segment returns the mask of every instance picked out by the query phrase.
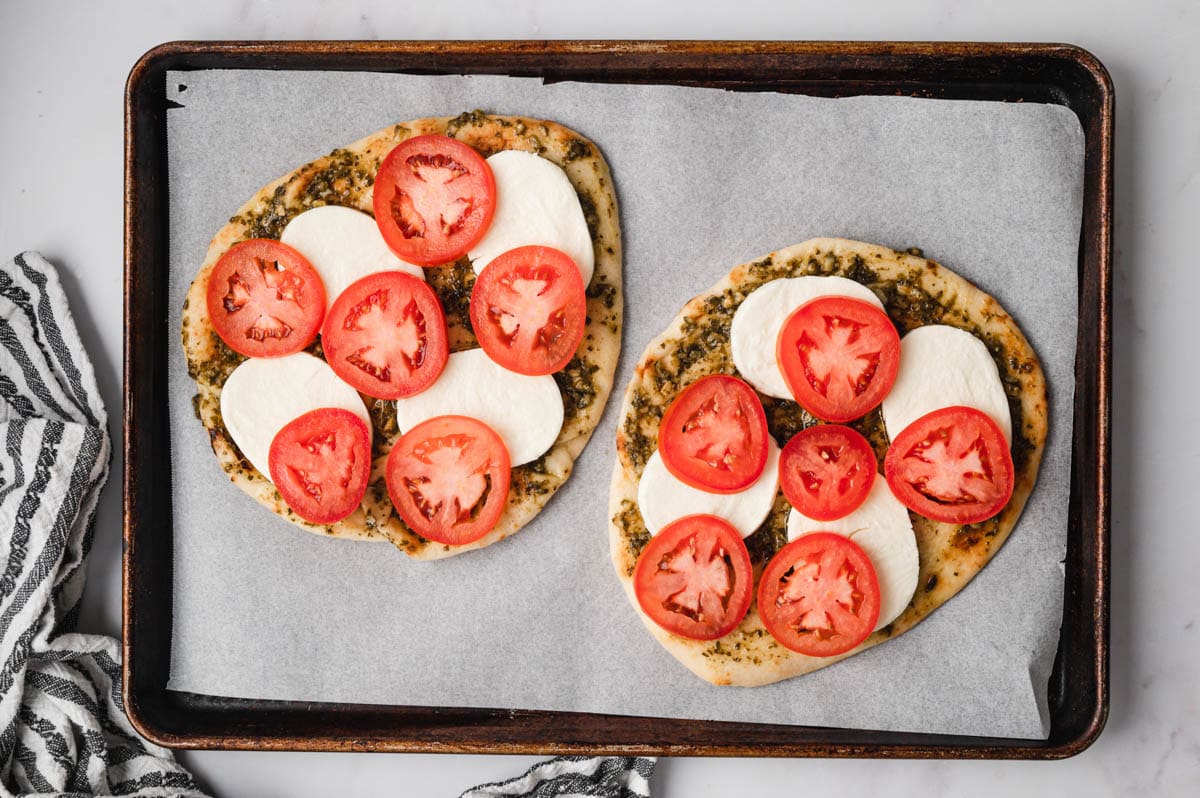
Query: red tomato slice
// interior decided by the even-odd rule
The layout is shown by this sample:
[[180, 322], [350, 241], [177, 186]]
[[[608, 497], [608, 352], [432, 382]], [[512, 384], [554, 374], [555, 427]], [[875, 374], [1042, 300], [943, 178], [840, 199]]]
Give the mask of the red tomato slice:
[[734, 493], [744, 489], [756, 481], [764, 469], [768, 453], [766, 415], [757, 394], [742, 380], [727, 375], [714, 375], [700, 379], [683, 390], [665, 411], [660, 428], [658, 445], [664, 465], [676, 477], [692, 487], [715, 493]]
[[644, 548], [635, 567], [633, 579], [636, 596], [643, 611], [658, 625], [670, 633], [691, 639], [710, 640], [720, 638], [735, 628], [746, 614], [753, 598], [751, 561], [745, 543], [737, 530], [721, 518], [710, 515], [695, 515], [680, 519], [664, 527]]
[[391, 400], [411, 396], [425, 389], [435, 381], [445, 366], [449, 352], [446, 324], [441, 305], [431, 288], [420, 279], [401, 271], [375, 273], [359, 279], [342, 292], [329, 310], [322, 332], [322, 346], [327, 362], [338, 376], [357, 390], [372, 397]]
[[463, 416], [439, 416], [421, 423], [404, 433], [388, 455], [385, 478], [391, 500], [403, 521], [415, 532], [425, 538], [448, 545], [461, 545], [480, 539], [494, 528], [506, 505], [510, 482], [510, 460], [508, 451], [498, 434], [480, 420]]
[[829, 532], [814, 532], [798, 538], [781, 549], [765, 567], [758, 590], [759, 613], [769, 633], [785, 647], [807, 656], [826, 657], [844, 653], [856, 647], [870, 635], [878, 621], [880, 594], [875, 570], [867, 554], [848, 538]]
[[585, 289], [578, 267], [567, 253], [546, 246], [525, 246], [503, 253], [486, 266], [477, 278], [472, 291], [470, 313], [472, 326], [481, 346], [492, 360], [509, 370], [528, 375], [550, 374], [565, 367], [577, 350], [584, 334], [587, 314]]
[[826, 296], [807, 302], [791, 314], [783, 326], [777, 344], [777, 358], [783, 375], [797, 402], [814, 416], [826, 421], [841, 423], [861, 417], [881, 403], [895, 381], [899, 363], [899, 335], [887, 315], [874, 305], [848, 297]]
[[252, 239], [233, 245], [215, 264], [207, 285], [206, 302], [209, 317], [219, 337], [236, 352], [251, 357], [277, 357], [301, 351], [315, 339], [324, 315], [326, 296], [322, 280], [310, 263], [296, 250], [278, 241], [267, 239]]
[[890, 488], [898, 500], [912, 511], [933, 520], [959, 524], [975, 523], [991, 518], [1002, 510], [1012, 496], [1015, 476], [1014, 465], [1006, 439], [996, 422], [980, 410], [964, 406], [953, 406], [934, 411], [918, 419], [901, 431], [889, 448], [884, 463], [884, 472]]
[[312, 523], [327, 524], [342, 520], [360, 506], [365, 493], [371, 468], [370, 432], [363, 420], [350, 411], [342, 408], [321, 408], [304, 414], [285, 425], [271, 442], [268, 461], [272, 480], [286, 503], [300, 517]]
[[373, 212], [383, 238], [398, 256], [411, 263], [429, 266], [451, 262], [465, 254], [484, 236], [491, 222], [496, 206], [496, 188], [494, 176], [487, 162], [469, 146], [455, 139], [440, 135], [425, 135], [408, 139], [393, 149], [378, 168], [373, 191]]
[[865, 501], [871, 489], [877, 469], [874, 452], [868, 441], [854, 429], [838, 425], [818, 425], [801, 430], [782, 449], [779, 466], [781, 487], [788, 500], [797, 511], [810, 518], [821, 521], [830, 521], [849, 515]]

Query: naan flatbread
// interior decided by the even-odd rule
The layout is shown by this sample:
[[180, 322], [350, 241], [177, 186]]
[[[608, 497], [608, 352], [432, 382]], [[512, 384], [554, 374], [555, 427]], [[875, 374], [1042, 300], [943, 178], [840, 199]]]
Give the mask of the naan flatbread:
[[[911, 628], [964, 587], [989, 561], [1011, 532], [1035, 483], [1046, 437], [1048, 412], [1045, 382], [1039, 360], [1015, 322], [993, 298], [958, 275], [914, 251], [904, 253], [874, 245], [839, 239], [814, 239], [737, 267], [709, 290], [690, 301], [665, 331], [646, 348], [625, 395], [617, 430], [617, 458], [610, 491], [610, 543], [613, 564], [631, 602], [649, 630], [668, 651], [699, 676], [715, 684], [751, 686], [767, 684], [816, 670], [883, 642]], [[968, 330], [984, 341], [996, 361], [1012, 412], [1015, 486], [1011, 501], [997, 517], [972, 525], [941, 524], [910, 513], [918, 544], [920, 572], [917, 590], [906, 611], [855, 649], [838, 657], [816, 658], [794, 653], [776, 642], [764, 628], [755, 605], [735, 630], [718, 641], [694, 641], [671, 635], [649, 620], [638, 606], [631, 578], [638, 555], [650, 538], [637, 506], [637, 485], [648, 457], [656, 450], [660, 416], [679, 390], [701, 377], [713, 373], [737, 374], [729, 348], [730, 323], [739, 304], [756, 288], [771, 280], [806, 275], [840, 275], [873, 288], [902, 334], [923, 324], [946, 324]], [[766, 522], [746, 540], [758, 576], [771, 556], [787, 542], [786, 520], [790, 505], [780, 492]], [[762, 397], [771, 432], [780, 446], [815, 420], [794, 402]], [[878, 409], [853, 424], [872, 444], [881, 463], [889, 442]]]
[[[435, 559], [477, 549], [512, 535], [530, 521], [564, 482], [600, 418], [611, 387], [620, 346], [623, 307], [621, 242], [616, 199], [608, 166], [596, 145], [577, 133], [553, 122], [473, 112], [454, 117], [422, 119], [393, 125], [301, 167], [260, 189], [214, 237], [182, 310], [182, 340], [190, 374], [196, 381], [195, 412], [209, 433], [214, 454], [232, 482], [263, 505], [303, 529], [326, 536], [362, 540], [387, 540], [416, 559]], [[569, 366], [554, 375], [564, 399], [565, 422], [555, 444], [539, 460], [513, 469], [507, 506], [496, 527], [480, 541], [460, 546], [447, 546], [422, 539], [404, 525], [392, 507], [383, 477], [386, 455], [399, 434], [392, 403], [364, 398], [374, 422], [374, 465], [364, 505], [343, 521], [330, 525], [312, 525], [293, 514], [270, 481], [248, 464], [228, 435], [220, 416], [220, 387], [243, 358], [219, 340], [206, 313], [205, 292], [214, 264], [233, 244], [251, 238], [278, 238], [289, 220], [306, 209], [331, 203], [371, 213], [373, 179], [384, 156], [403, 139], [426, 134], [445, 134], [467, 143], [485, 158], [506, 148], [533, 152], [561, 166], [577, 191], [594, 245], [595, 271], [588, 288], [588, 322], [583, 343]], [[465, 257], [453, 265], [425, 270], [426, 279], [444, 304], [452, 352], [477, 346], [469, 325], [468, 302], [475, 275]], [[309, 351], [320, 356], [319, 340]]]

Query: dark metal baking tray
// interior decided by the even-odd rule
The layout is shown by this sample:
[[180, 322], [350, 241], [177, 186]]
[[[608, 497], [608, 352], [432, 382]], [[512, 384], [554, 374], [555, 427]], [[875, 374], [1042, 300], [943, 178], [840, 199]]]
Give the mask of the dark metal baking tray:
[[[165, 746], [192, 748], [520, 753], [626, 753], [673, 755], [998, 758], [1056, 759], [1079, 753], [1100, 735], [1108, 710], [1110, 361], [1111, 337], [1113, 90], [1106, 70], [1092, 54], [1072, 45], [1051, 44], [800, 42], [505, 42], [174, 42], [155, 47], [133, 66], [126, 88], [125, 146], [124, 533], [124, 701], [131, 720], [145, 736]], [[820, 96], [889, 95], [1062, 104], [1078, 114], [1085, 136], [1085, 194], [1079, 251], [1079, 315], [1068, 541], [1061, 641], [1049, 686], [1050, 736], [1042, 741], [538, 711], [266, 701], [189, 694], [167, 690], [172, 626], [172, 524], [167, 407], [167, 341], [177, 333], [167, 299], [168, 217], [165, 77], [168, 70], [247, 69], [353, 70], [423, 74], [500, 74], [595, 82], [647, 83], [801, 93]]]

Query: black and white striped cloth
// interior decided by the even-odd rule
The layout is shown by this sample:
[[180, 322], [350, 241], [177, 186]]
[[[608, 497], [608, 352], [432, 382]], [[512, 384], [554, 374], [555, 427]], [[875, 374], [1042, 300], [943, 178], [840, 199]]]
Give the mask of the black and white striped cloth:
[[[120, 647], [115, 639], [76, 632], [98, 496], [108, 477], [110, 449], [106, 412], [54, 268], [38, 254], [29, 251], [0, 266], [0, 494], [0, 744], [0, 796], [117, 796], [205, 798], [192, 776], [174, 761], [170, 751], [146, 742], [132, 728], [124, 712], [120, 676]], [[603, 798], [646, 798], [654, 759], [635, 757], [560, 757], [540, 764], [513, 780], [468, 789], [463, 798], [548, 798], [552, 796], [599, 796]]]
[[572, 798], [585, 796], [603, 798], [647, 798], [650, 794], [650, 778], [656, 763], [655, 758], [626, 756], [622, 757], [600, 757], [566, 756], [552, 759], [534, 766], [521, 776], [502, 782], [477, 786], [463, 793], [459, 798]]
[[168, 751], [140, 739], [125, 716], [121, 694], [119, 645], [113, 638], [75, 633], [98, 496], [109, 474], [110, 444], [105, 410], [56, 273], [42, 257], [30, 251], [0, 266], [0, 485], [0, 702], [0, 795], [60, 795], [199, 796], [205, 795]]

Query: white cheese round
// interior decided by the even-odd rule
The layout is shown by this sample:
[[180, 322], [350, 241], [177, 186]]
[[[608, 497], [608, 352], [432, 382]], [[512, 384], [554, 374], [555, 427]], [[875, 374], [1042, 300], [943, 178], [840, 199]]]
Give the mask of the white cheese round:
[[554, 444], [563, 425], [564, 415], [563, 401], [556, 382], [551, 375], [529, 376], [507, 370], [493, 362], [481, 348], [451, 353], [442, 373], [430, 387], [418, 394], [395, 401], [399, 429], [403, 432], [430, 418], [445, 415], [463, 415], [481, 420], [493, 429], [505, 443], [513, 467], [536, 460]]
[[338, 206], [320, 206], [306, 211], [293, 218], [283, 230], [279, 240], [300, 252], [311, 263], [322, 279], [327, 293], [327, 309], [345, 288], [362, 277], [381, 271], [403, 271], [424, 280], [423, 268], [399, 259], [386, 244], [372, 216], [350, 208]]
[[919, 560], [916, 541], [908, 511], [892, 494], [883, 475], [878, 473], [866, 502], [851, 514], [833, 521], [818, 521], [803, 515], [793, 508], [790, 512], [787, 524], [789, 540], [794, 540], [806, 534], [821, 531], [836, 533], [850, 539], [864, 550], [875, 569], [881, 596], [881, 607], [876, 629], [884, 627], [900, 615], [909, 604], [918, 584]]
[[542, 245], [559, 249], [571, 257], [579, 267], [585, 287], [590, 282], [594, 267], [593, 244], [577, 194], [565, 172], [554, 163], [535, 154], [517, 150], [504, 150], [486, 159], [495, 177], [497, 198], [493, 220], [483, 238], [469, 253], [475, 272], [479, 273], [497, 256], [512, 249], [529, 245]]
[[741, 376], [759, 392], [776, 398], [791, 399], [792, 395], [779, 367], [776, 356], [777, 342], [783, 325], [792, 312], [805, 303], [822, 296], [843, 296], [868, 302], [883, 310], [883, 304], [869, 288], [850, 279], [836, 276], [805, 276], [775, 280], [764, 284], [750, 294], [736, 310], [731, 324], [730, 343], [733, 361]]
[[229, 376], [222, 389], [220, 400], [222, 420], [232, 439], [252, 466], [269, 480], [270, 476], [268, 457], [270, 446], [275, 436], [287, 423], [312, 410], [330, 407], [351, 410], [366, 423], [369, 433], [372, 428], [371, 419], [359, 394], [339, 378], [323, 360], [307, 353], [301, 352], [278, 358], [251, 358], [241, 363]]
[[983, 342], [969, 332], [946, 325], [928, 325], [914, 329], [902, 338], [899, 371], [892, 389], [882, 402], [882, 416], [889, 438], [893, 440], [909, 425], [920, 417], [940, 408], [961, 405], [976, 408], [996, 421], [1008, 442], [1012, 441], [1012, 424], [1008, 400], [995, 362]]
[[746, 537], [755, 531], [767, 517], [776, 498], [779, 484], [779, 447], [768, 434], [768, 457], [762, 475], [748, 488], [733, 494], [712, 493], [689, 486], [670, 473], [662, 461], [661, 454], [656, 450], [648, 460], [638, 486], [638, 505], [647, 529], [653, 535], [678, 518], [698, 514], [715, 515], [727, 521]]

